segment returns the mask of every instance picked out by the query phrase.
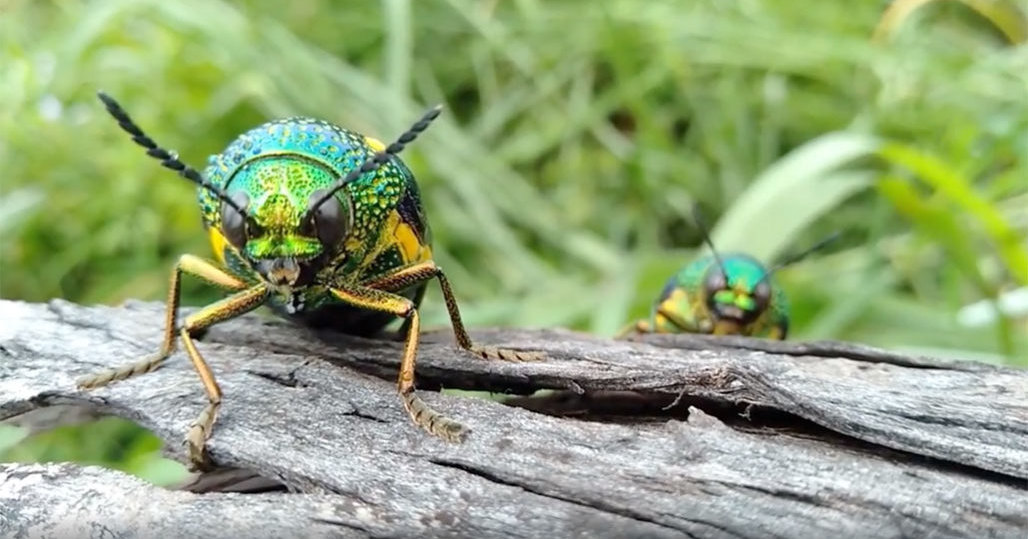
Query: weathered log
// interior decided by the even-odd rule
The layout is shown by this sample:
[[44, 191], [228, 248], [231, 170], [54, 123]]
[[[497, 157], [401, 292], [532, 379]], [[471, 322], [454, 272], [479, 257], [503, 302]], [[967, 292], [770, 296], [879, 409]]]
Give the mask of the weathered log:
[[[514, 364], [477, 359], [457, 350], [448, 329], [426, 333], [419, 355], [418, 386], [425, 401], [472, 428], [467, 442], [451, 446], [412, 427], [394, 390], [401, 344], [387, 339], [365, 339], [312, 331], [254, 314], [213, 327], [199, 343], [226, 395], [208, 450], [220, 470], [196, 479], [186, 491], [160, 489], [115, 471], [68, 465], [0, 465], [0, 536], [183, 537], [380, 536], [401, 537], [546, 537], [1023, 537], [1028, 529], [1028, 372], [973, 363], [947, 362], [834, 343], [787, 343], [682, 336], [645, 338], [645, 342], [618, 342], [562, 330], [490, 330], [472, 334], [483, 343], [547, 351], [546, 362]], [[43, 305], [0, 300], [0, 419], [10, 420], [47, 406], [73, 406], [133, 419], [165, 440], [169, 456], [186, 461], [180, 439], [205, 400], [199, 381], [180, 351], [160, 370], [89, 392], [75, 390], [74, 378], [150, 353], [159, 342], [163, 305], [133, 302], [120, 307], [82, 307], [59, 300]], [[510, 398], [515, 407], [484, 399], [433, 393], [439, 387], [530, 394], [541, 389], [557, 390], [547, 396]], [[279, 483], [286, 491], [253, 493]]]

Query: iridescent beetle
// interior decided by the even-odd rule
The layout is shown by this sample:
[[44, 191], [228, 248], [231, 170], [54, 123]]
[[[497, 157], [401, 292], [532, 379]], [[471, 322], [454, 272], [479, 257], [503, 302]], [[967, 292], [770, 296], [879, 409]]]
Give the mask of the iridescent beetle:
[[615, 338], [622, 338], [632, 333], [695, 333], [721, 335], [738, 335], [783, 340], [787, 338], [789, 327], [789, 309], [785, 293], [772, 279], [775, 272], [804, 258], [836, 239], [837, 234], [833, 234], [804, 251], [789, 257], [769, 270], [752, 256], [741, 253], [721, 254], [715, 249], [697, 211], [696, 223], [711, 253], [688, 264], [668, 280], [658, 299], [653, 305], [648, 319], [640, 320], [624, 328]]
[[[298, 117], [268, 122], [240, 135], [222, 153], [211, 156], [202, 175], [149, 138], [114, 99], [99, 91], [98, 96], [118, 124], [163, 165], [198, 185], [198, 201], [217, 262], [182, 254], [171, 275], [163, 342], [157, 354], [121, 368], [80, 379], [79, 388], [93, 388], [157, 369], [174, 350], [178, 336], [204, 386], [209, 403], [191, 426], [185, 438], [191, 462], [198, 467], [207, 463], [206, 440], [210, 437], [222, 396], [213, 373], [197, 349], [191, 335], [203, 329], [268, 304], [280, 315], [311, 326], [326, 326], [348, 334], [371, 336], [398, 317], [405, 320], [399, 332], [406, 336], [397, 387], [411, 420], [430, 433], [452, 442], [462, 441], [468, 429], [428, 407], [414, 392], [415, 361], [420, 329], [418, 309], [430, 279], [439, 281], [458, 346], [483, 358], [516, 361], [542, 359], [542, 353], [475, 346], [464, 327], [450, 284], [432, 258], [430, 233], [413, 173], [396, 155], [438, 116], [442, 107], [433, 108], [388, 147], [376, 140], [319, 120]], [[181, 328], [176, 328], [181, 275], [190, 274], [232, 293], [186, 317]]]

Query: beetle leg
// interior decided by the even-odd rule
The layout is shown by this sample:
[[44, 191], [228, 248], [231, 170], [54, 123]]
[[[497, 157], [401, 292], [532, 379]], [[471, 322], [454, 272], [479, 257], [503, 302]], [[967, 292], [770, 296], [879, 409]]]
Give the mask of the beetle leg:
[[172, 271], [167, 302], [163, 342], [158, 352], [138, 361], [110, 370], [81, 378], [76, 382], [79, 389], [90, 389], [106, 385], [110, 383], [153, 371], [162, 365], [175, 348], [175, 328], [177, 321], [177, 311], [179, 306], [180, 282], [183, 273], [195, 276], [217, 286], [231, 290], [240, 290], [246, 287], [245, 283], [209, 262], [197, 256], [186, 254], [181, 256]]
[[390, 313], [405, 319], [407, 330], [403, 356], [398, 376], [397, 389], [403, 400], [404, 406], [414, 423], [430, 433], [450, 442], [461, 442], [467, 431], [461, 424], [440, 414], [430, 407], [416, 395], [414, 383], [416, 355], [420, 334], [420, 321], [417, 309], [412, 301], [390, 292], [363, 286], [351, 287], [330, 289], [333, 295], [339, 300], [355, 307]]
[[789, 322], [787, 318], [784, 318], [773, 324], [769, 334], [768, 338], [776, 340], [786, 340], [788, 335], [789, 327]]
[[395, 272], [367, 283], [367, 286], [380, 289], [397, 290], [433, 278], [437, 279], [441, 288], [448, 313], [458, 345], [462, 348], [485, 359], [497, 359], [516, 362], [542, 360], [546, 355], [540, 352], [520, 351], [494, 347], [478, 346], [473, 343], [462, 321], [457, 302], [448, 280], [440, 268], [431, 260], [403, 268]]
[[186, 438], [190, 460], [197, 466], [203, 465], [203, 446], [210, 433], [221, 398], [221, 393], [210, 369], [198, 352], [190, 334], [218, 322], [237, 316], [255, 308], [263, 302], [267, 292], [264, 284], [245, 290], [247, 284], [202, 258], [187, 254], [180, 257], [171, 275], [165, 322], [164, 338], [160, 350], [155, 354], [140, 361], [98, 374], [84, 377], [77, 382], [79, 389], [90, 389], [152, 371], [161, 366], [174, 349], [180, 292], [181, 274], [192, 275], [225, 289], [242, 291], [206, 307], [186, 318], [183, 327], [178, 333], [195, 368], [200, 377], [210, 403], [191, 426]]
[[[397, 340], [404, 340], [410, 328], [411, 323], [412, 323], [410, 318], [404, 320], [400, 328], [397, 330], [394, 338]], [[422, 287], [415, 297], [412, 300], [415, 305], [420, 305], [427, 290], [427, 287]]]
[[652, 332], [652, 325], [646, 320], [640, 320], [627, 325], [618, 332], [614, 337], [615, 340], [620, 340], [633, 333], [637, 334], [648, 333]]
[[263, 304], [267, 296], [267, 287], [263, 283], [239, 292], [201, 309], [187, 317], [179, 333], [187, 353], [204, 387], [209, 403], [191, 425], [185, 439], [190, 459], [196, 467], [202, 467], [206, 462], [204, 446], [211, 433], [221, 402], [222, 394], [219, 386], [209, 366], [197, 350], [191, 334], [220, 322], [239, 316]]
[[440, 285], [451, 322], [458, 344], [463, 348], [485, 359], [495, 359], [518, 362], [527, 361], [536, 361], [545, 359], [545, 353], [533, 351], [519, 351], [495, 347], [474, 345], [462, 321], [457, 302], [448, 280], [440, 269], [436, 268], [436, 277]]

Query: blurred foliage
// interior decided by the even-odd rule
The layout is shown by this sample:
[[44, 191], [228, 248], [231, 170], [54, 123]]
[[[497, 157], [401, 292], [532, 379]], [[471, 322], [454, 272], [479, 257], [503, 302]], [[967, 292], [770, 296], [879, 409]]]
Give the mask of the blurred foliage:
[[[146, 158], [106, 115], [93, 94], [100, 87], [118, 98], [153, 137], [199, 167], [237, 134], [267, 119], [297, 114], [320, 117], [385, 139], [393, 138], [430, 103], [445, 103], [444, 116], [403, 155], [419, 178], [436, 240], [436, 258], [452, 280], [470, 325], [563, 326], [608, 335], [646, 311], [667, 278], [699, 251], [700, 237], [688, 213], [695, 201], [716, 222], [713, 239], [722, 251], [744, 250], [770, 261], [839, 229], [843, 238], [827, 251], [779, 273], [793, 305], [793, 338], [833, 338], [949, 357], [1028, 365], [1028, 308], [1011, 294], [1002, 313], [987, 307], [1001, 295], [1028, 285], [1028, 48], [1024, 47], [1025, 2], [863, 2], [587, 0], [295, 2], [8, 0], [0, 5], [0, 295], [5, 298], [113, 303], [129, 298], [163, 299], [172, 262], [180, 252], [207, 253], [193, 187]], [[21, 444], [0, 458], [63, 458], [95, 450], [65, 431], [70, 449]], [[431, 287], [424, 309], [426, 325], [447, 324], [438, 289]], [[183, 302], [195, 305], [215, 298], [215, 292], [187, 279]], [[105, 458], [130, 463], [138, 447], [104, 450]], [[90, 427], [90, 436], [120, 445], [116, 430]], [[971, 303], [981, 315], [961, 315]]]
[[158, 485], [169, 485], [182, 480], [186, 473], [185, 467], [176, 461], [162, 458], [160, 453], [161, 441], [155, 436], [138, 428], [134, 423], [120, 418], [108, 417], [90, 423], [86, 429], [80, 426], [64, 426], [28, 437], [22, 429], [0, 425], [0, 461], [13, 462], [50, 462], [73, 461], [127, 471]]

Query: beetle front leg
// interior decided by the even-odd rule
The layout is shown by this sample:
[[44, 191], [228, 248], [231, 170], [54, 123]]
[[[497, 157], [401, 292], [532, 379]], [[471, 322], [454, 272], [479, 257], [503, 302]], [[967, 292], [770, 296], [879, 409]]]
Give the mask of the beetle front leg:
[[191, 334], [220, 322], [239, 316], [256, 308], [265, 302], [268, 292], [266, 285], [260, 284], [227, 297], [198, 311], [187, 317], [179, 334], [187, 353], [204, 387], [209, 403], [190, 426], [185, 438], [190, 459], [195, 468], [202, 468], [207, 462], [204, 448], [206, 440], [210, 437], [222, 397], [220, 388], [209, 366], [197, 350]]
[[167, 302], [164, 330], [164, 339], [158, 352], [141, 360], [114, 369], [81, 378], [76, 382], [79, 389], [92, 389], [152, 371], [160, 367], [174, 349], [175, 341], [175, 329], [180, 296], [180, 281], [183, 273], [195, 276], [217, 286], [230, 290], [241, 290], [247, 287], [245, 283], [209, 262], [196, 256], [187, 254], [181, 256], [172, 271]]
[[209, 404], [191, 426], [186, 438], [190, 459], [196, 468], [204, 465], [203, 445], [210, 434], [221, 398], [221, 393], [210, 369], [197, 350], [191, 334], [216, 323], [242, 314], [259, 306], [267, 295], [266, 287], [262, 284], [246, 290], [245, 283], [209, 262], [189, 254], [180, 257], [172, 272], [166, 312], [164, 338], [160, 349], [157, 353], [142, 360], [105, 372], [81, 378], [77, 383], [79, 389], [91, 389], [152, 371], [160, 367], [175, 348], [175, 342], [181, 275], [189, 274], [225, 289], [242, 291], [204, 308], [188, 317], [178, 335], [183, 340], [187, 353], [205, 388]]
[[657, 327], [656, 318], [659, 306], [652, 305], [648, 319], [641, 319], [633, 323], [627, 325], [614, 336], [614, 340], [621, 340], [633, 333], [637, 335], [642, 334], [655, 332]]
[[398, 290], [417, 283], [433, 278], [437, 279], [441, 288], [448, 313], [458, 345], [462, 348], [485, 359], [496, 359], [515, 362], [543, 360], [546, 354], [539, 352], [518, 351], [507, 349], [474, 345], [462, 321], [457, 302], [448, 280], [442, 271], [434, 262], [429, 261], [406, 267], [395, 272], [367, 283], [372, 288], [391, 290]]
[[637, 334], [652, 333], [652, 326], [650, 322], [646, 320], [640, 320], [627, 325], [618, 332], [614, 337], [615, 340], [620, 340], [625, 338], [632, 333]]
[[428, 432], [450, 442], [461, 442], [468, 431], [461, 424], [435, 411], [416, 395], [414, 383], [416, 356], [420, 334], [420, 323], [419, 314], [413, 302], [408, 299], [386, 291], [360, 286], [329, 290], [339, 300], [356, 307], [393, 314], [406, 320], [404, 325], [407, 329], [403, 356], [398, 377], [397, 388], [403, 400], [404, 406], [414, 423]]
[[[394, 338], [397, 340], [404, 340], [409, 330], [411, 322], [410, 317], [403, 322], [401, 326], [396, 332]], [[420, 305], [424, 297], [428, 287], [421, 287], [419, 291], [411, 301], [416, 305]]]

